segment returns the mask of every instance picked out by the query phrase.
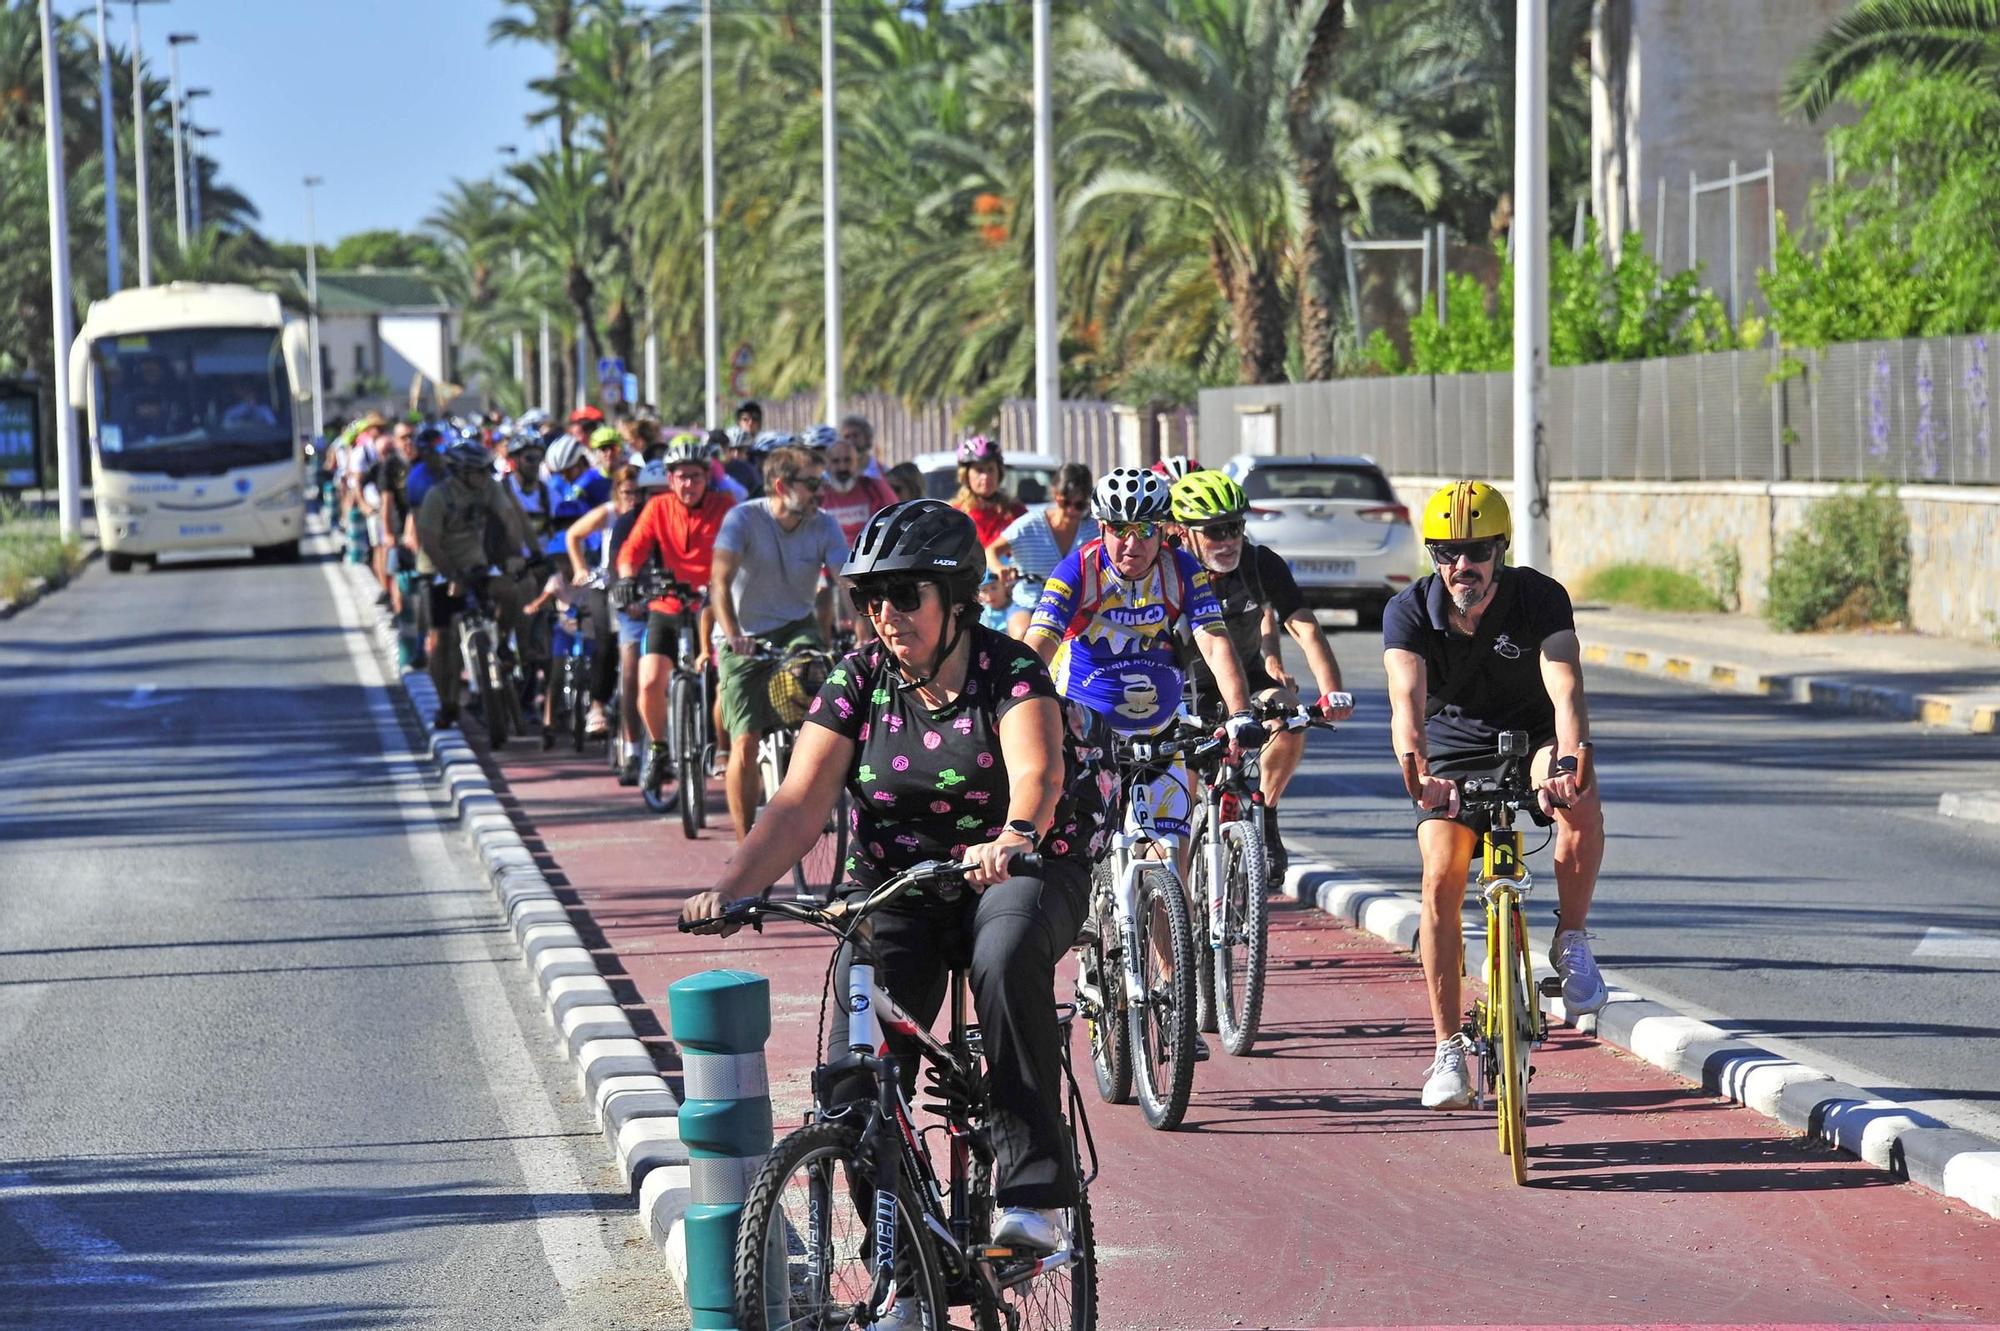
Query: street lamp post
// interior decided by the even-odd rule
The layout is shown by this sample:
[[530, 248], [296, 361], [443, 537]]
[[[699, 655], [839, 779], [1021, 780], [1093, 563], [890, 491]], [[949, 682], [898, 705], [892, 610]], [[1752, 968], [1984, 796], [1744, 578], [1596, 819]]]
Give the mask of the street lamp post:
[[69, 396], [68, 363], [72, 333], [66, 205], [66, 180], [63, 157], [60, 75], [55, 44], [51, 0], [40, 0], [41, 44], [50, 236], [52, 319], [54, 351], [52, 380], [56, 433], [60, 531], [65, 540], [80, 538], [79, 463], [74, 421]]
[[116, 177], [116, 153], [111, 68], [108, 44], [108, 25], [105, 0], [97, 0], [101, 150], [104, 178], [107, 291], [115, 294], [121, 287], [121, 266], [119, 211]]
[[1550, 538], [1544, 438], [1549, 330], [1547, 158], [1547, 0], [1517, 0], [1517, 61], [1515, 94], [1514, 243], [1511, 257], [1515, 265], [1512, 392], [1513, 455], [1514, 459], [1513, 562], [1547, 572], [1550, 566]]
[[152, 285], [151, 223], [149, 206], [146, 140], [146, 111], [140, 23], [140, 6], [145, 3], [164, 3], [166, 0], [126, 0], [132, 7], [131, 72], [134, 125], [135, 203], [139, 285], [143, 287]]
[[1060, 362], [1057, 329], [1055, 277], [1056, 265], [1056, 226], [1053, 185], [1050, 0], [1034, 0], [1032, 11], [1033, 68], [1034, 262], [1035, 348], [1035, 450], [1057, 454], [1062, 452], [1056, 431]]
[[180, 99], [182, 122], [180, 134], [184, 149], [177, 157], [177, 167], [184, 155], [186, 161], [188, 210], [188, 233], [198, 241], [201, 230], [200, 215], [197, 200], [199, 181], [196, 170], [196, 134], [191, 117], [193, 102], [212, 95], [212, 90], [206, 87], [193, 87], [185, 90]]
[[178, 61], [178, 52], [181, 46], [198, 42], [198, 35], [190, 33], [170, 33], [168, 37], [170, 52], [170, 116], [174, 169], [176, 235], [178, 249], [185, 251], [188, 235], [187, 193], [184, 165], [182, 129], [182, 105]]
[[190, 139], [189, 162], [190, 180], [189, 193], [191, 230], [198, 238], [202, 228], [202, 183], [201, 179], [199, 141], [214, 137], [222, 132], [217, 129], [196, 126], [190, 123], [187, 128]]
[[716, 224], [712, 23], [712, 0], [703, 0], [702, 6], [703, 244], [704, 268], [704, 340], [706, 425], [715, 429], [721, 418], [720, 405], [719, 322], [718, 318], [715, 237]]
[[842, 412], [842, 299], [839, 226], [838, 139], [835, 70], [835, 0], [822, 0], [822, 98], [824, 270], [825, 370], [826, 420], [836, 422]]
[[311, 363], [313, 413], [313, 432], [316, 443], [324, 438], [322, 376], [320, 360], [319, 308], [317, 282], [316, 237], [314, 218], [314, 189], [323, 182], [319, 176], [306, 176], [303, 180], [307, 195], [306, 206], [309, 321], [309, 355]]

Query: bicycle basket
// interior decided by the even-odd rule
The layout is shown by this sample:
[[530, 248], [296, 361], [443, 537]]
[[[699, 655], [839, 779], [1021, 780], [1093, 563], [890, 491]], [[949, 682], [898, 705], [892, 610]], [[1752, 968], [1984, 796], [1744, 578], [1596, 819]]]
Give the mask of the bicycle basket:
[[784, 726], [795, 727], [802, 724], [811, 701], [817, 694], [830, 672], [830, 660], [824, 653], [807, 650], [794, 652], [778, 662], [771, 671], [768, 684], [768, 695], [771, 706]]

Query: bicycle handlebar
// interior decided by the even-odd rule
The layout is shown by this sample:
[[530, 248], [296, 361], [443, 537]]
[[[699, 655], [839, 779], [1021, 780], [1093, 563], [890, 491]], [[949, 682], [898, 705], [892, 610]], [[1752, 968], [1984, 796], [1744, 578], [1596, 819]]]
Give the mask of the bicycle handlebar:
[[[1454, 780], [1460, 791], [1460, 808], [1496, 809], [1504, 806], [1526, 811], [1538, 806], [1536, 794], [1532, 788], [1524, 792], [1503, 789], [1493, 778], [1474, 777]], [[1421, 799], [1422, 783], [1417, 768], [1417, 757], [1413, 752], [1402, 755], [1402, 767], [1406, 791], [1413, 802]], [[1579, 793], [1586, 792], [1594, 786], [1594, 751], [1587, 747], [1579, 750], [1577, 773]], [[1568, 807], [1562, 803], [1551, 801], [1558, 807]]]
[[[703, 922], [714, 926], [704, 930], [684, 919], [677, 922], [679, 932], [714, 932], [729, 924], [747, 924], [761, 932], [763, 920], [772, 916], [786, 918], [843, 935], [884, 904], [914, 887], [947, 902], [956, 901], [963, 893], [962, 875], [978, 867], [978, 861], [957, 862], [934, 860], [919, 863], [885, 880], [859, 902], [837, 899], [830, 903], [810, 905], [795, 901], [758, 896], [729, 903], [717, 921]], [[1033, 876], [1043, 873], [1045, 862], [1039, 852], [1017, 851], [1008, 858], [1008, 869], [1016, 875]]]

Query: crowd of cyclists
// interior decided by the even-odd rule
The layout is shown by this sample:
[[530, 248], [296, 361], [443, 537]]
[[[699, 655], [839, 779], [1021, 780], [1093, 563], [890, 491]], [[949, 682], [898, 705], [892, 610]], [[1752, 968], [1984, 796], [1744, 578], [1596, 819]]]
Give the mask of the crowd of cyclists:
[[[731, 904], [763, 893], [805, 855], [844, 797], [852, 808], [840, 881], [861, 894], [925, 860], [965, 863], [971, 892], [954, 901], [900, 900], [872, 920], [881, 983], [921, 1022], [938, 1014], [950, 965], [967, 966], [988, 1072], [997, 1158], [995, 1243], [1057, 1249], [1077, 1197], [1076, 1154], [1065, 1135], [1054, 974], [1061, 957], [1091, 935], [1092, 870], [1119, 829], [1143, 824], [1162, 858], [1183, 852], [1198, 775], [1176, 760], [1129, 789], [1101, 771], [1103, 753], [1192, 720], [1260, 762], [1258, 891], [1279, 887], [1288, 867], [1279, 811], [1304, 749], [1304, 720], [1342, 721], [1354, 710], [1335, 653], [1281, 557], [1247, 538], [1248, 497], [1232, 477], [1181, 457], [1097, 476], [1069, 462], [1032, 511], [1010, 497], [1000, 444], [976, 435], [959, 445], [955, 499], [926, 499], [914, 468], [878, 466], [869, 421], [856, 416], [795, 435], [766, 431], [756, 403], [744, 403], [732, 429], [665, 431], [643, 414], [611, 422], [587, 406], [559, 424], [536, 412], [513, 421], [353, 421], [326, 454], [322, 493], [351, 560], [370, 567], [410, 668], [426, 664], [438, 693], [437, 727], [459, 724], [462, 669], [450, 625], [470, 605], [498, 623], [525, 707], [553, 744], [546, 666], [580, 649], [589, 662], [586, 733], [615, 745], [621, 781], [666, 801], [675, 778], [666, 685], [675, 672], [710, 680], [712, 759], [694, 779], [721, 776], [738, 848], [718, 883], [685, 903], [685, 927], [732, 933]], [[1493, 487], [1463, 481], [1430, 497], [1421, 530], [1436, 569], [1390, 604], [1383, 630], [1396, 753], [1412, 769], [1425, 883], [1421, 953], [1439, 1040], [1421, 1098], [1434, 1109], [1472, 1103], [1459, 1005], [1459, 913], [1478, 822], [1458, 809], [1459, 780], [1492, 770], [1499, 731], [1529, 731], [1543, 817], [1554, 824], [1560, 917], [1552, 958], [1572, 1013], [1593, 1012], [1605, 999], [1584, 926], [1604, 839], [1595, 795], [1574, 774], [1590, 736], [1569, 597], [1555, 581], [1505, 563], [1510, 517]], [[780, 716], [772, 675], [802, 648], [832, 653], [796, 717]], [[792, 762], [772, 790], [758, 761], [759, 738], [780, 726], [796, 729]], [[836, 1010], [829, 1055], [843, 1053], [846, 1015]], [[1286, 665], [1284, 642], [1299, 648], [1307, 680]]]

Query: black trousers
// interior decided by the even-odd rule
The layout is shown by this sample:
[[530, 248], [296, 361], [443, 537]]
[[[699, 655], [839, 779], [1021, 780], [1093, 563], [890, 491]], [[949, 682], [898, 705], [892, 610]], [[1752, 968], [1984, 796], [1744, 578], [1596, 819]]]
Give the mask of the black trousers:
[[[995, 1198], [999, 1205], [1053, 1208], [1075, 1204], [1077, 1193], [1074, 1150], [1062, 1121], [1061, 1036], [1055, 1013], [1055, 966], [1075, 941], [1087, 904], [1088, 872], [1072, 861], [1049, 861], [1043, 878], [1013, 877], [947, 907], [929, 903], [911, 912], [884, 908], [871, 916], [878, 983], [914, 1018], [928, 1027], [944, 1006], [952, 965], [965, 964], [987, 1064], [997, 1171]], [[829, 1052], [835, 1063], [848, 1058], [848, 1016], [844, 1000], [853, 945], [849, 945], [837, 960]], [[891, 1035], [891, 1049], [902, 1056], [914, 1052], [911, 1040]]]

